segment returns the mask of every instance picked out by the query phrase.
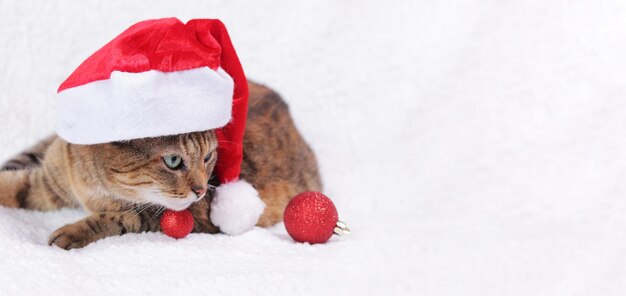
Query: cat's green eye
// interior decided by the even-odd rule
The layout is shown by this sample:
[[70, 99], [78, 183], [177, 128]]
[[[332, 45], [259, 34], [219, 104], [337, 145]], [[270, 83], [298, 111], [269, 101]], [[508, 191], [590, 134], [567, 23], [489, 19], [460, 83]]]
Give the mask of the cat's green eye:
[[213, 152], [211, 152], [204, 158], [204, 162], [207, 163], [211, 158], [213, 154]]
[[167, 167], [174, 170], [180, 169], [182, 166], [182, 157], [178, 155], [168, 155], [163, 157], [163, 160]]

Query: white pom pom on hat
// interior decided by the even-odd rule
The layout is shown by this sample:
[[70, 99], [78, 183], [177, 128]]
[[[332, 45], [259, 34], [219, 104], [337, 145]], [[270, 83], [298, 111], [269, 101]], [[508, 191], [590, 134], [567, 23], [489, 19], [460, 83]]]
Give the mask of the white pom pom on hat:
[[214, 19], [198, 19], [183, 23], [174, 17], [140, 22], [132, 26], [85, 60], [60, 86], [58, 92], [58, 113], [57, 134], [68, 142], [76, 144], [95, 144], [149, 137], [172, 135], [215, 129], [218, 139], [218, 157], [215, 172], [221, 183], [217, 189], [211, 205], [211, 220], [226, 234], [240, 234], [254, 227], [265, 206], [252, 186], [239, 178], [243, 153], [243, 138], [246, 120], [248, 100], [247, 80], [226, 29], [221, 21]]
[[265, 204], [260, 199], [256, 190], [247, 182], [240, 180], [239, 181], [227, 183], [219, 186], [216, 190], [216, 194], [211, 204], [211, 209], [210, 218], [214, 225], [218, 226], [222, 232], [234, 235], [243, 233], [251, 229], [257, 222], [265, 207]]

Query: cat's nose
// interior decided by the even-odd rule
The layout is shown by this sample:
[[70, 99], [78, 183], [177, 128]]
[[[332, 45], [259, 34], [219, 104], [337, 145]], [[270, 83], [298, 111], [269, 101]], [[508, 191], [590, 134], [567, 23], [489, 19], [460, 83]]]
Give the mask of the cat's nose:
[[203, 198], [207, 191], [207, 188], [203, 186], [194, 186], [193, 188], [192, 186], [192, 190], [198, 197], [199, 198]]

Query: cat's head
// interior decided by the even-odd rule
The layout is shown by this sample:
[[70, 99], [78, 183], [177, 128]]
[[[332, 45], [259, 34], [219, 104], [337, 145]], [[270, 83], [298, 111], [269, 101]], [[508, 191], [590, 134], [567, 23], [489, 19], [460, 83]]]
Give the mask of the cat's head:
[[217, 159], [217, 139], [213, 131], [205, 131], [165, 137], [149, 138], [103, 144], [103, 149], [99, 149], [100, 165], [105, 173], [106, 186], [119, 197], [137, 203], [148, 203], [160, 205], [173, 210], [182, 210], [204, 197], [208, 190], [208, 183]]

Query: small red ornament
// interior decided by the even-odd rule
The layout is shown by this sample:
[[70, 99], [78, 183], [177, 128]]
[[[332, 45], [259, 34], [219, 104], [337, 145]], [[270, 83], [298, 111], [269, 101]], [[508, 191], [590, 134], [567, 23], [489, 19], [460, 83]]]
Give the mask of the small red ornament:
[[312, 244], [321, 243], [325, 243], [334, 233], [340, 235], [345, 233], [349, 233], [349, 230], [343, 222], [339, 221], [337, 211], [333, 203], [328, 197], [321, 193], [317, 192], [305, 192], [299, 194], [290, 201], [285, 210], [283, 220], [288, 233], [296, 242], [307, 242]]
[[163, 233], [173, 238], [177, 239], [186, 237], [192, 230], [194, 226], [194, 219], [192, 214], [189, 210], [177, 211], [167, 210], [161, 215], [160, 225]]

